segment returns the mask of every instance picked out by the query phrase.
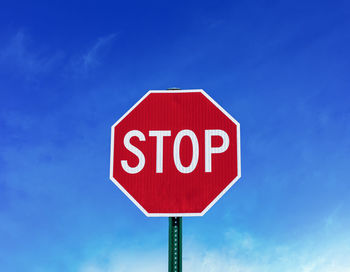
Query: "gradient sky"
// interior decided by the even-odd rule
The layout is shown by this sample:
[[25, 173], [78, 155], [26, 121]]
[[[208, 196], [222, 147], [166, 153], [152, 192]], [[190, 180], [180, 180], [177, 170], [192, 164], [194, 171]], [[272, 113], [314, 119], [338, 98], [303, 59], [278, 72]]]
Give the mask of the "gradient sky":
[[160, 272], [167, 270], [167, 240], [168, 222], [166, 218], [147, 218], [109, 179], [110, 126], [150, 89], [164, 89], [175, 86], [184, 89], [203, 89], [241, 123], [242, 177], [204, 217], [185, 218], [183, 224], [183, 271], [202, 272], [278, 272], [350, 272], [350, 3], [343, 1], [161, 1], [3, 1], [0, 10], [0, 270], [6, 272], [27, 271], [129, 272], [144, 271]]

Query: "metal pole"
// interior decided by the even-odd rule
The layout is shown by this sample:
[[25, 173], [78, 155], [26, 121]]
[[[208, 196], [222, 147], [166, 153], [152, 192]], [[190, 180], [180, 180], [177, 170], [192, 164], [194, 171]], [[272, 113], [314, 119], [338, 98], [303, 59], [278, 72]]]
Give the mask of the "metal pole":
[[182, 217], [169, 217], [169, 236], [168, 267], [168, 271], [171, 272], [182, 272]]
[[[168, 272], [182, 272], [182, 217], [169, 217], [169, 236], [168, 263]], [[180, 88], [172, 87], [174, 88], [168, 88], [169, 91], [174, 90], [180, 90]]]

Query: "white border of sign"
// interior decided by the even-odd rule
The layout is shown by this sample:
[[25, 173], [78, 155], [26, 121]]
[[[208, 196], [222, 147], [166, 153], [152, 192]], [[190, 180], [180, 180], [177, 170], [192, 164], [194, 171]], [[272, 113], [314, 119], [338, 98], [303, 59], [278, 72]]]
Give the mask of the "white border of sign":
[[[226, 111], [215, 101], [202, 89], [195, 89], [191, 90], [150, 90], [132, 107], [111, 127], [111, 142], [110, 165], [110, 178], [115, 185], [148, 217], [169, 217], [202, 216], [223, 196], [236, 182], [241, 176], [241, 155], [240, 132], [240, 124]], [[237, 126], [237, 163], [238, 171], [237, 176], [207, 207], [200, 213], [150, 213], [145, 210], [123, 187], [113, 176], [113, 168], [114, 146], [114, 128], [136, 107], [151, 93], [171, 93], [193, 93], [200, 92], [207, 98], [220, 110]]]

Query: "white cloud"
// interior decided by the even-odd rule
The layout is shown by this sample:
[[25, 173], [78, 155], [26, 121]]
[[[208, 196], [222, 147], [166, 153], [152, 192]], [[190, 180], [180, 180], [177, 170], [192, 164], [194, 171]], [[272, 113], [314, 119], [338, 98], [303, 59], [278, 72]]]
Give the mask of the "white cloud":
[[76, 74], [78, 74], [82, 75], [87, 73], [92, 69], [96, 67], [101, 64], [101, 61], [108, 50], [108, 46], [110, 46], [115, 39], [116, 38], [116, 34], [112, 33], [112, 34], [102, 37], [98, 38], [96, 42], [83, 54], [77, 57], [73, 58], [71, 67]]
[[53, 67], [56, 66], [63, 56], [62, 52], [49, 53], [37, 44], [33, 46], [29, 35], [20, 30], [16, 33], [6, 42], [0, 47], [0, 62], [7, 72], [13, 74], [18, 74], [22, 76], [24, 75], [28, 79], [32, 78], [36, 75], [46, 73], [52, 70]]
[[109, 35], [104, 37], [100, 37], [97, 41], [88, 51], [82, 58], [84, 67], [88, 67], [94, 65], [99, 61], [98, 59], [102, 49], [114, 40], [116, 36], [116, 34], [111, 34]]
[[28, 79], [34, 79], [39, 75], [47, 74], [55, 69], [59, 68], [64, 71], [70, 76], [78, 74], [83, 75], [99, 65], [100, 65], [103, 58], [108, 51], [108, 47], [112, 44], [117, 35], [113, 33], [109, 35], [98, 38], [95, 43], [82, 54], [70, 55], [68, 51], [65, 55], [62, 50], [51, 50], [50, 47], [32, 40], [32, 37], [27, 33], [22, 30], [19, 30], [5, 42], [0, 45], [0, 71], [2, 70], [9, 74], [14, 75], [24, 76]]
[[[209, 248], [201, 244], [190, 239], [190, 242], [185, 242], [183, 250], [183, 271], [200, 272], [288, 272], [350, 272], [350, 252], [349, 239], [343, 239], [339, 237], [333, 240], [321, 233], [315, 235], [311, 234], [305, 239], [301, 238], [295, 241], [284, 244], [272, 244], [267, 241], [259, 241], [250, 234], [246, 233], [240, 233], [236, 230], [230, 229], [224, 237], [227, 237], [226, 244], [219, 248]], [[167, 250], [145, 251], [126, 250], [121, 252], [116, 252], [102, 262], [91, 262], [82, 266], [80, 272], [136, 272], [143, 271], [162, 272], [167, 271]]]
[[120, 252], [115, 252], [108, 257], [107, 260], [104, 259], [93, 262], [89, 262], [83, 265], [79, 272], [131, 272], [135, 271], [150, 272], [167, 271], [167, 257], [166, 252], [162, 251], [137, 251], [137, 253], [130, 251], [125, 250]]

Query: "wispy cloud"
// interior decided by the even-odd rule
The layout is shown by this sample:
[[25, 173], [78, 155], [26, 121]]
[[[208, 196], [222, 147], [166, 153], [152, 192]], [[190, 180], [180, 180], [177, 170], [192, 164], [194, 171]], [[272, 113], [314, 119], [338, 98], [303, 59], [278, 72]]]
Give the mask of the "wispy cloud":
[[79, 74], [84, 74], [88, 72], [101, 64], [103, 58], [108, 50], [108, 47], [112, 44], [115, 39], [117, 35], [113, 32], [112, 34], [98, 38], [96, 42], [89, 48], [88, 48], [86, 52], [81, 55], [74, 58], [73, 57], [72, 66], [74, 71]]
[[23, 31], [21, 29], [0, 46], [0, 71], [14, 75], [25, 76], [28, 80], [40, 74], [49, 72], [62, 60], [63, 56], [62, 52], [57, 52], [51, 53], [44, 50], [37, 45], [33, 46], [30, 36]]
[[107, 36], [99, 38], [97, 41], [83, 57], [83, 61], [84, 67], [88, 67], [96, 64], [99, 63], [99, 57], [103, 48], [104, 48], [114, 40], [116, 36], [116, 34], [112, 34]]
[[84, 75], [100, 65], [101, 65], [103, 59], [108, 52], [109, 46], [111, 46], [117, 35], [113, 33], [106, 36], [100, 37], [83, 53], [77, 54], [71, 54], [62, 50], [52, 50], [49, 45], [45, 45], [34, 40], [32, 38], [30, 34], [22, 30], [19, 30], [0, 45], [0, 73], [4, 73], [16, 76], [17, 75], [23, 78], [23, 76], [27, 79], [34, 79], [38, 76], [48, 74], [54, 70], [68, 71], [68, 75], [78, 75]]

